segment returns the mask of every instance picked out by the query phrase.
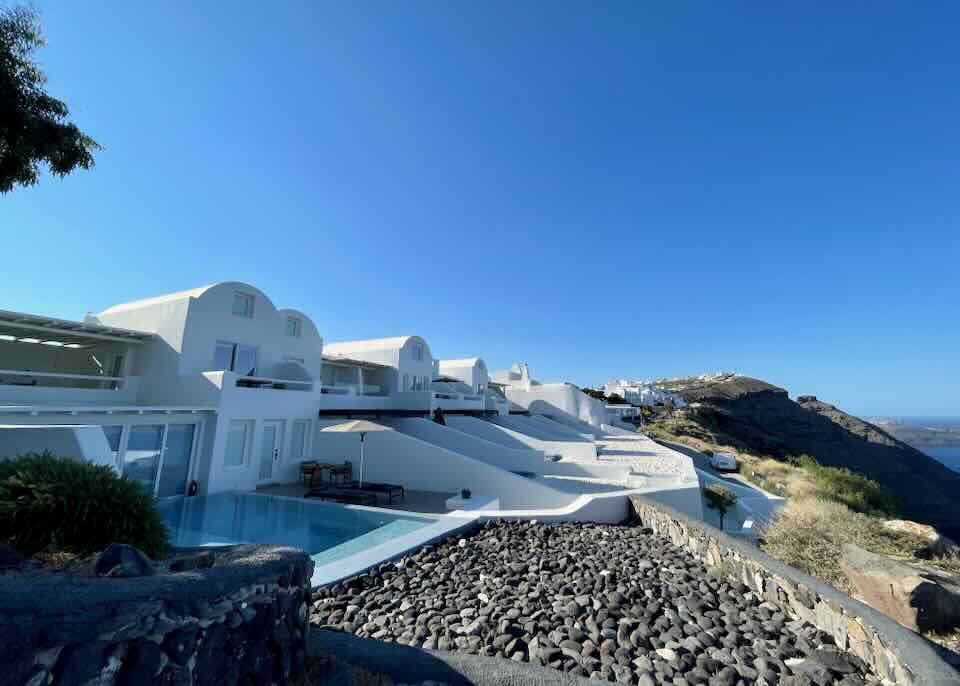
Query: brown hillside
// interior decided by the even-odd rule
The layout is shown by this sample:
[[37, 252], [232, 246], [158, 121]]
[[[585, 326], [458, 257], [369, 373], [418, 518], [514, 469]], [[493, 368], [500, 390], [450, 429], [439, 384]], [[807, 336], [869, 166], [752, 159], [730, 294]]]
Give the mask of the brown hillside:
[[899, 496], [906, 518], [932, 524], [952, 538], [960, 537], [960, 475], [877, 427], [811, 397], [803, 397], [801, 402], [792, 401], [785, 390], [756, 379], [735, 376], [713, 381], [694, 380], [674, 387], [688, 402], [697, 404], [690, 410], [690, 419], [702, 425], [705, 430], [727, 435], [749, 452], [781, 458], [808, 453], [824, 465], [848, 468], [877, 481]]

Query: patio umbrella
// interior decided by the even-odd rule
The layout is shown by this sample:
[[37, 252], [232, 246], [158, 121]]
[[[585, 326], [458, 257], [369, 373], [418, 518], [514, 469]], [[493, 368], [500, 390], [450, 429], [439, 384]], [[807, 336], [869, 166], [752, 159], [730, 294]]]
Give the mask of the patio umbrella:
[[320, 431], [331, 432], [342, 432], [359, 433], [360, 437], [360, 459], [359, 484], [362, 488], [363, 482], [364, 448], [365, 437], [367, 433], [389, 431], [393, 430], [391, 427], [365, 420], [353, 420], [325, 427]]

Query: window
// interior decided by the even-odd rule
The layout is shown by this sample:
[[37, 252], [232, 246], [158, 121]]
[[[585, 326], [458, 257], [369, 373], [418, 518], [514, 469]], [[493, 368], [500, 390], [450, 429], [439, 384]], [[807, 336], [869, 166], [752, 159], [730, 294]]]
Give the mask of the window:
[[302, 326], [302, 322], [299, 318], [293, 317], [288, 317], [286, 321], [286, 336], [291, 337], [300, 338]]
[[121, 466], [119, 462], [120, 446], [123, 428], [121, 425], [113, 425], [109, 426], [101, 426], [108, 444], [115, 465]]
[[256, 372], [257, 351], [254, 347], [238, 344], [235, 350], [233, 371], [242, 376], [253, 376]]
[[229, 342], [217, 341], [214, 354], [213, 369], [219, 371], [230, 371], [233, 367], [233, 357], [235, 344]]
[[410, 376], [407, 374], [403, 374], [403, 381], [402, 390], [405, 392], [410, 390]]
[[419, 361], [423, 359], [423, 345], [419, 343], [415, 343], [412, 347], [412, 355], [413, 359]]
[[285, 361], [290, 362], [297, 363], [301, 365], [305, 365], [305, 358], [301, 357], [289, 355], [284, 356]]
[[255, 374], [257, 361], [257, 348], [250, 346], [224, 341], [217, 341], [214, 354], [213, 369], [219, 371], [233, 371], [243, 376], [251, 376]]
[[247, 318], [252, 318], [254, 310], [255, 296], [235, 290], [234, 294], [232, 311], [234, 315]]
[[123, 477], [129, 479], [141, 482], [150, 494], [154, 493], [163, 442], [164, 425], [137, 425], [131, 427], [124, 457], [122, 472]]
[[296, 420], [293, 424], [292, 429], [290, 451], [289, 453], [291, 461], [298, 462], [306, 457], [308, 429], [310, 424], [309, 420]]
[[243, 466], [246, 462], [249, 438], [253, 428], [253, 422], [250, 420], [234, 420], [230, 422], [226, 446], [223, 463], [225, 467], [234, 467]]

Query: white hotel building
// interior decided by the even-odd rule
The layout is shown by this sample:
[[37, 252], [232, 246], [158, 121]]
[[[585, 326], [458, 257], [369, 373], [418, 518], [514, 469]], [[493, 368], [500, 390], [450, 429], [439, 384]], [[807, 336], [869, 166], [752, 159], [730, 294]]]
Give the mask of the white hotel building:
[[[80, 322], [0, 310], [0, 459], [40, 449], [112, 465], [124, 475], [142, 481], [158, 498], [184, 494], [194, 481], [201, 494], [253, 490], [267, 485], [297, 482], [302, 461], [310, 459], [339, 463], [358, 460], [357, 436], [324, 431], [347, 417], [368, 417], [392, 429], [367, 437], [368, 479], [402, 483], [409, 489], [453, 493], [465, 488], [490, 496], [489, 503], [504, 513], [615, 521], [626, 512], [625, 498], [586, 498], [584, 485], [601, 481], [639, 488], [699, 513], [699, 491], [692, 465], [677, 453], [651, 458], [650, 441], [612, 426], [603, 406], [568, 384], [541, 384], [531, 379], [525, 364], [491, 377], [482, 358], [437, 360], [424, 337], [407, 336], [326, 344], [310, 317], [297, 309], [277, 308], [266, 294], [247, 283], [224, 283], [113, 306]], [[445, 413], [445, 426], [430, 420], [437, 408]]]

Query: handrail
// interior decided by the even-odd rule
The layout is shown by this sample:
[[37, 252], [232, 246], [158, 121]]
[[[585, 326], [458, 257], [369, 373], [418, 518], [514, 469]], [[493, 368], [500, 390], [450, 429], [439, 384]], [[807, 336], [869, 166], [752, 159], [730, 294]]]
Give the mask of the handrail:
[[45, 378], [59, 378], [83, 380], [104, 381], [123, 381], [126, 377], [120, 377], [97, 375], [88, 375], [67, 373], [47, 372], [38, 372], [19, 370], [10, 370], [0, 369], [0, 375], [6, 375]]
[[263, 383], [282, 383], [287, 384], [310, 385], [314, 383], [312, 380], [284, 379], [278, 378], [263, 377], [243, 375], [238, 375], [237, 380], [251, 381]]

